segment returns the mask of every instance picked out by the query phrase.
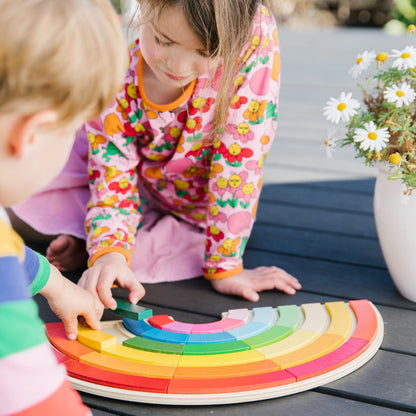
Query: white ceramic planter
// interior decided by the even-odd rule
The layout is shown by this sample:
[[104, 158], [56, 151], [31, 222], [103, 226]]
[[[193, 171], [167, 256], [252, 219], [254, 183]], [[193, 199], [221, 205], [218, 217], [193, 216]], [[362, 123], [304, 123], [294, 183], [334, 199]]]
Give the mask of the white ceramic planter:
[[416, 303], [416, 190], [410, 195], [405, 195], [404, 192], [406, 188], [400, 180], [391, 180], [387, 178], [391, 176], [386, 165], [378, 165], [379, 170], [376, 182], [374, 197], [374, 214], [378, 236], [384, 258], [393, 281], [401, 295]]

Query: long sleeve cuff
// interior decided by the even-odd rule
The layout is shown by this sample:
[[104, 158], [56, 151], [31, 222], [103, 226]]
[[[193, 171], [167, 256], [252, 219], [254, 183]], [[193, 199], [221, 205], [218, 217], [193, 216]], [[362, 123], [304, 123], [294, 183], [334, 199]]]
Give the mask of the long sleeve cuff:
[[130, 254], [128, 251], [121, 247], [117, 246], [111, 246], [103, 249], [99, 250], [93, 254], [90, 258], [88, 262], [88, 267], [92, 267], [98, 258], [99, 258], [104, 255], [109, 253], [116, 252], [121, 254], [125, 257], [128, 264], [130, 267], [131, 258]]
[[32, 297], [41, 291], [48, 281], [51, 273], [51, 269], [49, 261], [43, 256], [27, 247], [25, 247], [25, 267], [27, 274], [32, 281], [29, 287]]
[[211, 280], [218, 280], [230, 277], [235, 275], [239, 273], [243, 270], [243, 265], [241, 264], [235, 268], [230, 270], [226, 270], [219, 268], [204, 268], [203, 271], [203, 275], [206, 279]]

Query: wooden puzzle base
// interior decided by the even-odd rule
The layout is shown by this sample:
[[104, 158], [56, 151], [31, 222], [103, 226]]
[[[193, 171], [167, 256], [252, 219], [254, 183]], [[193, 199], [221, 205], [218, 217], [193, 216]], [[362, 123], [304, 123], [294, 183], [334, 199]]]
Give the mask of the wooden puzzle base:
[[[66, 365], [71, 383], [77, 390], [110, 398], [147, 403], [177, 405], [205, 405], [247, 402], [279, 397], [307, 390], [336, 380], [354, 371], [371, 359], [380, 347], [383, 337], [383, 322], [380, 314], [373, 304], [366, 300], [347, 302], [330, 302], [323, 305], [315, 303], [311, 304], [256, 308], [250, 311], [246, 309], [230, 310], [219, 321], [206, 324], [181, 323], [166, 315], [151, 316], [149, 310], [134, 319], [126, 318], [122, 321], [103, 322], [103, 331], [98, 331], [79, 326], [78, 341], [67, 341], [62, 323], [46, 324], [47, 334], [60, 362]], [[124, 316], [128, 316], [122, 308], [118, 312]]]

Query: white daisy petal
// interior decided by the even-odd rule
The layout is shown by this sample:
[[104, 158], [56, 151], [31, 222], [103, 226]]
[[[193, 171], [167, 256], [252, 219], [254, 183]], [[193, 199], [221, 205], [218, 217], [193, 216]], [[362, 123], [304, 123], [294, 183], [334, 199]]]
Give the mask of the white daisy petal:
[[398, 109], [404, 105], [409, 105], [415, 100], [416, 96], [416, 92], [408, 83], [404, 82], [400, 86], [396, 85], [390, 87], [386, 87], [386, 90], [384, 92], [384, 96], [387, 101], [391, 103], [395, 103]]
[[361, 54], [357, 55], [357, 59], [355, 64], [354, 66], [350, 68], [349, 73], [353, 78], [357, 78], [360, 74], [370, 66], [370, 64], [374, 62], [376, 57], [376, 53], [373, 51], [366, 51]]
[[335, 127], [331, 125], [328, 129], [326, 137], [325, 137], [323, 146], [320, 146], [325, 149], [326, 157], [329, 159], [334, 157], [333, 154], [335, 150], [337, 137], [335, 137], [336, 129]]
[[408, 46], [401, 50], [393, 49], [392, 53], [392, 57], [396, 58], [393, 63], [392, 66], [400, 70], [404, 70], [409, 69], [416, 67], [416, 47]]
[[330, 121], [334, 123], [338, 124], [341, 119], [345, 122], [349, 121], [352, 116], [357, 113], [357, 109], [360, 107], [360, 103], [356, 100], [352, 98], [352, 93], [348, 93], [342, 92], [338, 99], [331, 97], [326, 104], [328, 104], [323, 108], [324, 112], [324, 116]]
[[369, 123], [365, 123], [363, 128], [356, 128], [354, 135], [354, 141], [361, 144], [358, 146], [364, 151], [368, 150], [373, 151], [380, 151], [387, 146], [390, 135], [387, 128], [382, 128], [378, 129], [374, 122], [370, 121]]

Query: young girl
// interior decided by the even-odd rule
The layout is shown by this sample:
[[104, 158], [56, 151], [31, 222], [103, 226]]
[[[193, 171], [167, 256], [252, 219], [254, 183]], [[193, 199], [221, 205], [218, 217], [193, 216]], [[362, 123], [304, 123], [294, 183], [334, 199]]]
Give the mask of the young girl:
[[[292, 295], [300, 286], [298, 280], [277, 267], [259, 267], [253, 270], [243, 269], [242, 256], [254, 223], [262, 182], [263, 164], [275, 136], [280, 76], [279, 46], [275, 21], [263, 3], [256, 0], [140, 0], [135, 19], [139, 36], [130, 49], [130, 64], [122, 88], [111, 107], [104, 111], [99, 119], [86, 125], [79, 135], [69, 164], [53, 186], [37, 199], [55, 197], [63, 207], [71, 207], [71, 201], [62, 199], [56, 188], [72, 183], [76, 163], [82, 166], [84, 144], [89, 140], [89, 161], [88, 170], [91, 195], [86, 216], [87, 247], [89, 255], [89, 268], [80, 279], [80, 285], [98, 294], [106, 307], [116, 307], [110, 291], [113, 282], [130, 289], [130, 301], [135, 302], [145, 293], [138, 283], [185, 279], [203, 274], [218, 292], [237, 295], [252, 301], [259, 300], [258, 292], [276, 288]], [[73, 236], [83, 238], [80, 220], [54, 227], [55, 220], [48, 215], [48, 224], [38, 220], [23, 206], [14, 211], [40, 231], [48, 234], [65, 233], [52, 242], [48, 251], [49, 259], [62, 269], [78, 256], [79, 241]], [[81, 193], [78, 183], [72, 192], [79, 200]], [[82, 210], [78, 214], [71, 209], [71, 214], [80, 219]], [[62, 216], [70, 209], [65, 209], [56, 211]]]

